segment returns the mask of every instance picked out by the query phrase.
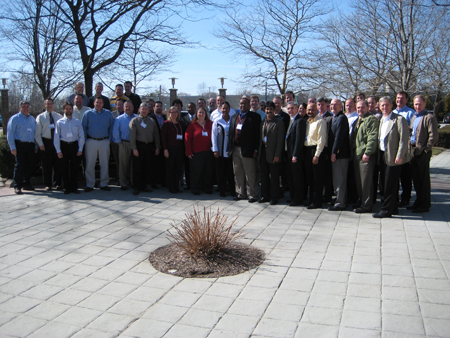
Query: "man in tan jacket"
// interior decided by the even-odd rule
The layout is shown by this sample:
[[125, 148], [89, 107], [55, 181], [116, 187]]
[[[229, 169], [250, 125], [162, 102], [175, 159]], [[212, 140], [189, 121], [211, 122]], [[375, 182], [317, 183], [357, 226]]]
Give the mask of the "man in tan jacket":
[[401, 165], [409, 161], [408, 145], [409, 139], [409, 133], [407, 121], [401, 116], [392, 112], [392, 99], [387, 96], [380, 99], [380, 108], [383, 114], [380, 122], [379, 133], [380, 165], [380, 170], [382, 173], [380, 180], [384, 177], [384, 201], [379, 213], [373, 214], [373, 218], [381, 218], [390, 217], [394, 214], [398, 214], [398, 192], [399, 180], [401, 169]]
[[432, 152], [432, 146], [437, 142], [439, 137], [438, 132], [438, 125], [437, 120], [433, 113], [426, 111], [426, 99], [421, 95], [417, 95], [414, 99], [414, 106], [416, 113], [411, 120], [411, 125], [412, 131], [410, 141], [412, 158], [410, 163], [414, 187], [416, 194], [416, 199], [413, 205], [407, 208], [415, 213], [419, 213], [428, 212], [431, 205], [431, 189], [429, 164]]

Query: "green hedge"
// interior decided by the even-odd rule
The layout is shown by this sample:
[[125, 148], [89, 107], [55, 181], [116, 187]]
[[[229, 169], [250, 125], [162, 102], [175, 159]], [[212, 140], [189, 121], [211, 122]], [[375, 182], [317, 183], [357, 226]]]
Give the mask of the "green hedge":
[[1, 136], [0, 139], [0, 176], [3, 178], [12, 178], [13, 176], [14, 167], [15, 163], [15, 158], [11, 153], [9, 146], [7, 142], [6, 136]]
[[445, 148], [450, 149], [450, 125], [440, 128], [439, 129], [439, 139], [436, 145], [437, 147], [441, 147]]

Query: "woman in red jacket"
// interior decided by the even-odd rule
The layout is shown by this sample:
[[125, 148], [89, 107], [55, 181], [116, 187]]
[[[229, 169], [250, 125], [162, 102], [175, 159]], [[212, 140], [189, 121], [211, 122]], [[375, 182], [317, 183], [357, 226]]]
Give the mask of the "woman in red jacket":
[[206, 113], [205, 109], [199, 108], [194, 118], [187, 128], [185, 134], [185, 142], [186, 154], [190, 159], [191, 190], [194, 195], [199, 195], [203, 186], [205, 193], [212, 194], [213, 188], [213, 179], [214, 167], [211, 136], [213, 122], [210, 120]]
[[179, 179], [181, 175], [182, 166], [184, 158], [184, 133], [186, 129], [184, 122], [179, 119], [179, 110], [173, 106], [169, 110], [169, 116], [162, 126], [161, 133], [162, 144], [164, 151], [164, 155], [166, 159], [167, 187], [171, 193], [175, 193], [180, 192], [179, 185]]

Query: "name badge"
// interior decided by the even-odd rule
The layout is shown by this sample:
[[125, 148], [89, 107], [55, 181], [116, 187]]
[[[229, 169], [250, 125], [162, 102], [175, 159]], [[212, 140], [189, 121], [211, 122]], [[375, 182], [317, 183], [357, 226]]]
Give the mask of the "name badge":
[[50, 124], [49, 127], [50, 129], [54, 129], [55, 127], [55, 125], [54, 124]]
[[183, 139], [182, 135], [177, 134], [176, 139], [178, 140], [182, 140]]
[[144, 128], [146, 128], [147, 125], [143, 122], [142, 121], [141, 126]]
[[242, 130], [242, 126], [243, 126], [240, 122], [237, 126], [237, 130]]
[[202, 136], [206, 136], [207, 137], [208, 136], [208, 132], [207, 131], [203, 131], [202, 134]]
[[29, 132], [32, 132], [32, 129], [31, 128], [27, 128], [28, 133]]
[[70, 138], [74, 135], [70, 132], [69, 132], [65, 135], [69, 138]]
[[263, 141], [265, 144], [267, 141], [267, 136], [264, 136]]

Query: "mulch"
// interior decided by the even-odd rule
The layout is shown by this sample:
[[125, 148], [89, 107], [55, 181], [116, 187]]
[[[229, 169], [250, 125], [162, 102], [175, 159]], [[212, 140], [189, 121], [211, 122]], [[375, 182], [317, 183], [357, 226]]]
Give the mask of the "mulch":
[[222, 250], [206, 257], [202, 256], [193, 256], [174, 244], [170, 244], [157, 249], [150, 254], [149, 260], [153, 267], [157, 270], [164, 273], [176, 276], [188, 278], [213, 278], [236, 275], [257, 267], [262, 264], [265, 258], [264, 251], [249, 245], [238, 243], [230, 243]]

